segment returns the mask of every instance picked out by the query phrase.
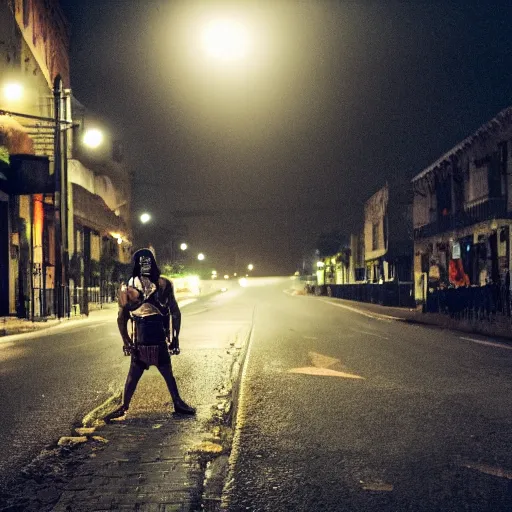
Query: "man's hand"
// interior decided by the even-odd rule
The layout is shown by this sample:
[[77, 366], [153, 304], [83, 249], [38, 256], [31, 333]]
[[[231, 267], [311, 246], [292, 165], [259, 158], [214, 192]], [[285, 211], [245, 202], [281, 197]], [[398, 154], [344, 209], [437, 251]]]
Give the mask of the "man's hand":
[[173, 336], [171, 343], [169, 345], [169, 351], [171, 355], [178, 355], [180, 352], [179, 344], [179, 340], [177, 336]]
[[125, 356], [129, 356], [132, 354], [133, 348], [132, 344], [130, 343], [124, 342], [123, 347], [123, 352]]

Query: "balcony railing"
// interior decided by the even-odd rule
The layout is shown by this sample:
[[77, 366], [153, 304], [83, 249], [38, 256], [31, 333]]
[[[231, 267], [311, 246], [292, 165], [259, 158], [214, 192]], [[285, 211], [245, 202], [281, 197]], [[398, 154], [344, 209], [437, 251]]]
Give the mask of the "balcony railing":
[[476, 224], [483, 221], [499, 218], [507, 218], [511, 216], [510, 212], [507, 212], [506, 198], [500, 198], [489, 198], [476, 204], [465, 206], [464, 210], [459, 212], [443, 216], [439, 215], [437, 220], [426, 225], [414, 229], [414, 238], [417, 239], [427, 238], [447, 231], [459, 229]]

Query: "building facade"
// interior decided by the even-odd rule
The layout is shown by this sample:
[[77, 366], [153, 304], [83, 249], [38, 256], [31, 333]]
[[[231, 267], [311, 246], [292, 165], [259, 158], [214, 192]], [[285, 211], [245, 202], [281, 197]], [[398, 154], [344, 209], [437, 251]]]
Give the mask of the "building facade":
[[429, 292], [449, 287], [480, 287], [492, 283], [496, 285], [509, 281], [510, 265], [510, 232], [512, 221], [512, 186], [510, 157], [512, 134], [512, 107], [504, 110], [420, 173], [412, 180], [414, 196], [413, 211], [414, 239], [414, 274], [416, 286], [416, 298], [418, 302], [426, 302]]
[[317, 280], [317, 293], [324, 293], [335, 297], [364, 302], [369, 302], [392, 306], [414, 306], [414, 296], [412, 274], [413, 235], [412, 230], [412, 195], [406, 187], [391, 186], [387, 184], [366, 201], [364, 208], [364, 221], [361, 233], [350, 235], [350, 246], [342, 247], [335, 255], [324, 257], [318, 261]]
[[[32, 319], [88, 311], [88, 303], [111, 300], [116, 276], [129, 257], [131, 234], [129, 217], [130, 201], [130, 182], [123, 166], [118, 149], [108, 145], [88, 162], [80, 139], [87, 126], [86, 118], [80, 110], [77, 120], [73, 119], [75, 107], [70, 88], [68, 47], [69, 43], [69, 28], [57, 0], [0, 0], [0, 163], [0, 315], [14, 315]], [[58, 101], [55, 97], [55, 83], [59, 85]]]
[[391, 281], [412, 282], [412, 261], [413, 239], [411, 225], [412, 197], [406, 188], [397, 186], [391, 187], [387, 184], [366, 201], [364, 209], [364, 253], [366, 272], [366, 278], [368, 282], [380, 284]]

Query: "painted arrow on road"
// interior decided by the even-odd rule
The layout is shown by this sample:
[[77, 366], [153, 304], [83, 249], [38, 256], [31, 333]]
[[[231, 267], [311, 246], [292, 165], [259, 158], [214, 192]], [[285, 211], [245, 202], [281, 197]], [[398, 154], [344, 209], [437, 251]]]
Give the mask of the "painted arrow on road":
[[338, 377], [343, 378], [364, 380], [364, 378], [358, 375], [348, 373], [334, 370], [331, 367], [342, 362], [338, 359], [334, 358], [314, 352], [309, 352], [308, 354], [313, 366], [308, 367], [294, 368], [287, 371], [290, 373], [323, 376]]

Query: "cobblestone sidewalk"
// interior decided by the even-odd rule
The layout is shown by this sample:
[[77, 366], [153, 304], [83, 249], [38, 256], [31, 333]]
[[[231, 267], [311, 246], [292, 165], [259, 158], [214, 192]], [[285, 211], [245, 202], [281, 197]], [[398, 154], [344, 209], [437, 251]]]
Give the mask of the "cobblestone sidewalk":
[[[152, 511], [179, 511], [200, 510], [206, 458], [201, 456], [201, 448], [205, 445], [203, 429], [197, 419], [176, 416], [172, 418], [155, 418], [151, 425], [144, 419], [117, 421], [96, 430], [93, 434], [105, 440], [105, 446], [90, 454], [90, 459], [82, 465], [73, 479], [67, 486], [59, 501], [53, 510], [57, 512], [96, 512], [109, 510]], [[197, 445], [198, 449], [196, 453], [190, 451], [189, 446]]]

